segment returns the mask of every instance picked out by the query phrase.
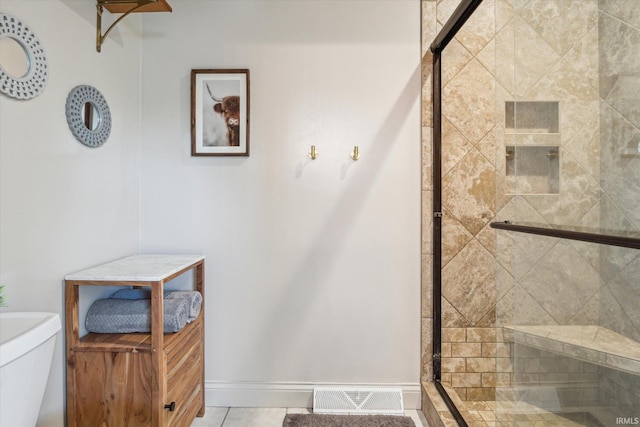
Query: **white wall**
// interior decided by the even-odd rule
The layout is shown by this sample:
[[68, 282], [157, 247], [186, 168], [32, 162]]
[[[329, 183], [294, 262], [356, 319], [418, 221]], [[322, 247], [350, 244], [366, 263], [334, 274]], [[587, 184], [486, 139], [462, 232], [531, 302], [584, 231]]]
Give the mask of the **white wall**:
[[[65, 274], [137, 251], [139, 242], [140, 71], [140, 19], [131, 18], [121, 24], [99, 55], [95, 50], [95, 4], [85, 0], [52, 1], [48, 0], [1, 0], [0, 10], [22, 20], [38, 35], [48, 56], [49, 79], [45, 90], [34, 100], [18, 101], [0, 95], [0, 282], [7, 286], [8, 305], [3, 311], [49, 311], [63, 314], [63, 278]], [[78, 84], [90, 84], [99, 89], [109, 103], [113, 121], [111, 136], [104, 146], [96, 149], [87, 148], [75, 140], [66, 123], [65, 104], [68, 92]], [[52, 369], [38, 426], [64, 426], [64, 339], [61, 332], [58, 336]]]
[[[402, 385], [416, 397], [419, 382], [420, 314], [420, 8], [418, 0], [341, 1], [193, 1], [172, 2], [174, 13], [143, 16], [142, 145], [142, 251], [202, 252], [206, 257], [206, 383], [208, 405], [285, 405], [307, 403], [312, 384], [346, 383]], [[250, 68], [250, 154], [249, 158], [190, 157], [190, 70], [200, 68]], [[361, 159], [355, 163], [348, 157], [354, 145], [360, 145]], [[312, 161], [306, 156], [312, 143], [318, 147], [319, 159]]]
[[[41, 39], [49, 58], [49, 83], [40, 97], [24, 102], [0, 96], [0, 282], [8, 286], [9, 311], [39, 310], [63, 313], [63, 275], [134, 252], [203, 252], [207, 257], [207, 403], [275, 404], [306, 397], [312, 384], [339, 383], [399, 384], [414, 392], [419, 382], [420, 226], [419, 1], [173, 1], [174, 13], [127, 17], [108, 39], [101, 54], [95, 52], [95, 4], [84, 0], [0, 0], [0, 10], [24, 20]], [[192, 68], [249, 68], [251, 72], [251, 158], [195, 158], [190, 156], [189, 73]], [[86, 148], [74, 139], [66, 123], [64, 105], [68, 92], [78, 84], [92, 84], [104, 94], [111, 108], [113, 127], [108, 143], [97, 149]], [[39, 426], [62, 426], [64, 417], [64, 350], [62, 333], [59, 337]], [[359, 145], [363, 156], [355, 163], [348, 156], [354, 144]], [[306, 155], [311, 144], [317, 145], [321, 156], [313, 162]]]

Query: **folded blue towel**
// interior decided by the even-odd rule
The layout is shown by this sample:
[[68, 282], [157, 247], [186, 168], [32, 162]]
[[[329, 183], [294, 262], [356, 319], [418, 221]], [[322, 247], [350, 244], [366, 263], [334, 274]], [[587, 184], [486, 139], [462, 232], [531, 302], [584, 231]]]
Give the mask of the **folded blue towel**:
[[[202, 308], [202, 294], [197, 291], [164, 291], [164, 298], [174, 299], [179, 298], [186, 299], [189, 307], [189, 322], [196, 320]], [[122, 299], [129, 299], [133, 300], [140, 299], [147, 299], [151, 298], [151, 289], [147, 288], [123, 288], [125, 289], [120, 289], [111, 296], [111, 298]]]
[[[151, 326], [151, 299], [118, 299], [110, 298], [108, 299], [99, 299], [92, 304], [86, 316], [85, 325], [88, 331], [96, 333], [123, 333], [150, 332]], [[177, 299], [164, 299], [164, 333], [178, 332], [187, 324], [189, 317], [189, 308], [188, 301], [183, 298]]]
[[110, 298], [121, 299], [130, 299], [134, 300], [139, 299], [151, 299], [151, 292], [150, 288], [124, 288], [119, 290], [112, 294]]
[[[168, 290], [164, 292], [164, 299], [176, 299], [181, 298], [187, 300], [189, 308], [188, 322], [195, 320], [198, 316], [201, 310], [202, 302], [202, 295], [196, 291], [172, 291]], [[123, 288], [112, 294], [110, 298], [117, 299], [125, 299], [130, 300], [147, 299], [151, 299], [151, 290], [148, 288]]]
[[169, 291], [165, 293], [165, 299], [184, 299], [187, 301], [189, 308], [188, 322], [195, 320], [198, 316], [201, 310], [202, 302], [202, 296], [200, 292], [194, 291]]

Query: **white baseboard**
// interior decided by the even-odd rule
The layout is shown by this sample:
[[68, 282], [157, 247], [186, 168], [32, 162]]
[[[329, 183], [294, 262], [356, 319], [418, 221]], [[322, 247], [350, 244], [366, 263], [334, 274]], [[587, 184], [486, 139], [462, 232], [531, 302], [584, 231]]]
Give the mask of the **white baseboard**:
[[211, 381], [205, 381], [205, 405], [223, 407], [271, 407], [294, 408], [311, 408], [313, 404], [313, 387], [338, 387], [342, 386], [349, 387], [400, 387], [403, 391], [403, 401], [405, 409], [421, 409], [421, 389], [419, 383], [400, 384], [394, 383], [372, 384], [300, 383], [274, 382], [260, 383]]

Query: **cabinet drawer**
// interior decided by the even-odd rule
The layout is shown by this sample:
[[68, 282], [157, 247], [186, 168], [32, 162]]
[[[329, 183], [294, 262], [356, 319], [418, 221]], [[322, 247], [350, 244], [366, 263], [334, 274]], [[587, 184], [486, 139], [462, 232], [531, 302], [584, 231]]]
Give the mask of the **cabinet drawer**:
[[173, 427], [188, 427], [193, 419], [203, 406], [203, 388], [202, 379], [203, 375], [202, 344], [201, 337], [202, 331], [201, 318], [189, 325], [189, 330], [185, 330], [180, 338], [165, 348], [167, 367], [167, 389], [166, 404], [176, 403], [174, 411], [167, 411], [167, 425]]
[[179, 333], [169, 335], [165, 335], [165, 339], [166, 343], [164, 348], [166, 364], [166, 370], [168, 382], [168, 388], [170, 382], [177, 378], [172, 378], [175, 374], [188, 365], [188, 360], [194, 351], [194, 347], [200, 345], [202, 337], [202, 315], [199, 318], [189, 324]]

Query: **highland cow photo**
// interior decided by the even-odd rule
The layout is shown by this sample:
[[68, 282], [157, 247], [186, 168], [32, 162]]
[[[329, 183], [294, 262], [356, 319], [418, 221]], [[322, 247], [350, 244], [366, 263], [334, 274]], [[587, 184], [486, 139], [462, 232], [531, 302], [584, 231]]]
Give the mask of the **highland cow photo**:
[[191, 110], [192, 156], [249, 156], [249, 140], [248, 136], [249, 122], [249, 70], [243, 69], [236, 70], [191, 70]]

